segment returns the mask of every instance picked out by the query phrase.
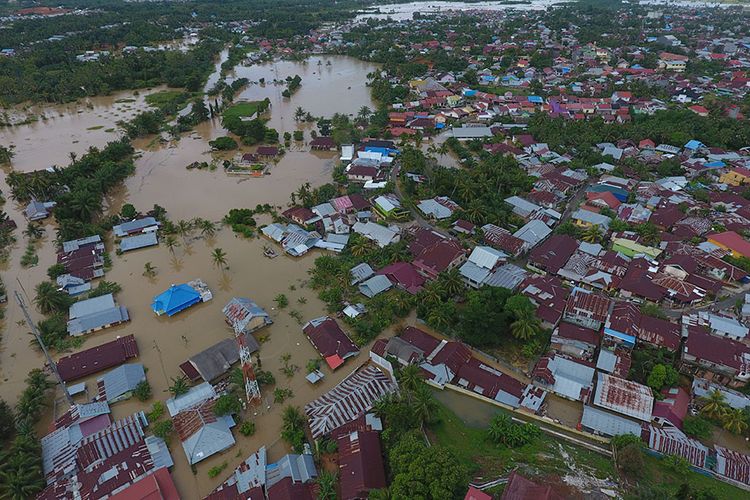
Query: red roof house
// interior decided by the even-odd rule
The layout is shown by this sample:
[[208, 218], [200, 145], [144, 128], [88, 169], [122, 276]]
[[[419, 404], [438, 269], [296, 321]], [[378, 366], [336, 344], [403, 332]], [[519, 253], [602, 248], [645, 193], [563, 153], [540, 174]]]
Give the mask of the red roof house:
[[370, 490], [385, 488], [387, 486], [380, 440], [377, 431], [369, 430], [360, 430], [349, 433], [340, 434], [337, 440], [339, 460], [339, 478], [342, 500], [353, 500], [366, 499]]
[[334, 319], [329, 317], [321, 317], [312, 320], [303, 326], [303, 331], [313, 345], [325, 360], [329, 367], [334, 370], [342, 365], [347, 358], [358, 355], [359, 350]]

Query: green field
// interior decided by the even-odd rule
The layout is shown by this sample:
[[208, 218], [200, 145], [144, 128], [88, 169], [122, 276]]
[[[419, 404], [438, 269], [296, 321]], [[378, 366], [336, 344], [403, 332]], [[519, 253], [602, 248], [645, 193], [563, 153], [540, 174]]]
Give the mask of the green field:
[[252, 101], [248, 102], [243, 102], [234, 104], [225, 109], [222, 115], [224, 120], [231, 120], [237, 118], [252, 116], [258, 109], [262, 102], [260, 101]]
[[165, 90], [150, 94], [145, 97], [145, 101], [151, 106], [158, 109], [164, 113], [170, 115], [175, 113], [183, 108], [187, 102], [192, 96], [192, 94], [181, 90]]

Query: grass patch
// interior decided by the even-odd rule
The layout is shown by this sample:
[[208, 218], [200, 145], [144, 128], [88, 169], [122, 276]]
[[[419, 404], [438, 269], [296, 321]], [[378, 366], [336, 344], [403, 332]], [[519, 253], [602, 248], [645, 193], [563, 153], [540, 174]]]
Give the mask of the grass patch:
[[251, 116], [256, 113], [259, 107], [262, 103], [259, 101], [252, 101], [250, 102], [243, 102], [234, 104], [224, 110], [222, 116], [224, 120]]
[[645, 468], [644, 481], [653, 485], [660, 485], [667, 486], [672, 494], [676, 493], [682, 483], [687, 482], [696, 490], [709, 490], [718, 498], [744, 498], [747, 493], [741, 489], [708, 476], [691, 471], [686, 474], [671, 470], [666, 466], [664, 460], [647, 454], [644, 458]]
[[184, 107], [187, 102], [192, 96], [192, 94], [181, 90], [165, 90], [147, 95], [145, 98], [146, 103], [168, 115], [174, 114]]
[[615, 476], [614, 467], [608, 458], [588, 450], [551, 439], [546, 435], [532, 443], [522, 447], [513, 449], [496, 445], [487, 438], [485, 429], [470, 427], [440, 402], [438, 414], [439, 422], [431, 427], [432, 434], [437, 443], [451, 450], [473, 475], [489, 478], [507, 474], [521, 463], [539, 474], [563, 475], [570, 472], [568, 459], [561, 454], [560, 443], [568, 455], [574, 458], [579, 467], [589, 469], [591, 474], [601, 479]]
[[93, 131], [94, 130], [99, 130], [105, 127], [103, 126], [105, 125], [98, 125], [96, 126], [89, 127], [85, 130]]

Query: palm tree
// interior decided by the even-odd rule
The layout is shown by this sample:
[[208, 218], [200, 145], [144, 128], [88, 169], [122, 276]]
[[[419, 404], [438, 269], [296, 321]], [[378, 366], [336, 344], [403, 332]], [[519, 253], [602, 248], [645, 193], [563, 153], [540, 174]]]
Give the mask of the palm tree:
[[416, 390], [423, 382], [421, 374], [421, 368], [415, 364], [410, 364], [399, 371], [397, 378], [401, 389], [410, 393]]
[[391, 496], [388, 487], [375, 490], [370, 490], [368, 494], [368, 500], [391, 500]]
[[541, 325], [540, 321], [535, 315], [533, 310], [522, 310], [517, 312], [517, 319], [511, 325], [511, 332], [514, 337], [521, 340], [530, 340], [539, 334], [541, 330]]
[[298, 106], [295, 111], [294, 115], [294, 119], [297, 123], [298, 122], [304, 118], [306, 113], [306, 111], [300, 106]]
[[157, 267], [153, 266], [151, 262], [146, 262], [144, 265], [144, 270], [143, 275], [147, 277], [152, 278], [157, 275]]
[[725, 412], [726, 408], [725, 396], [720, 390], [714, 390], [707, 396], [699, 399], [704, 404], [699, 412], [711, 419], [718, 419], [722, 417]]
[[174, 255], [174, 250], [175, 248], [180, 246], [179, 242], [176, 239], [173, 235], [170, 234], [165, 237], [164, 242], [170, 252]]
[[369, 117], [371, 116], [372, 112], [369, 107], [365, 106], [362, 106], [359, 110], [357, 116], [357, 121], [365, 122], [368, 121]]
[[426, 384], [418, 385], [414, 394], [414, 398], [411, 403], [411, 407], [414, 415], [418, 420], [421, 426], [432, 421], [437, 409], [437, 404], [430, 390]]
[[44, 228], [41, 227], [41, 225], [30, 222], [27, 226], [26, 230], [24, 230], [24, 235], [30, 239], [30, 240], [34, 240], [38, 239], [42, 237], [44, 233]]
[[742, 409], [732, 408], [726, 408], [721, 418], [723, 424], [723, 428], [735, 434], [742, 434], [748, 427], [745, 413]]
[[368, 254], [371, 251], [372, 247], [371, 241], [363, 237], [359, 237], [350, 246], [350, 250], [352, 255], [357, 257], [361, 257]]
[[8, 467], [0, 473], [0, 497], [15, 500], [24, 500], [35, 497], [37, 493], [43, 489], [45, 484], [43, 478], [42, 472], [40, 467], [33, 464], [34, 463], [30, 461], [25, 464], [20, 464], [15, 467]]
[[58, 290], [52, 282], [45, 281], [38, 284], [35, 289], [36, 293], [34, 301], [40, 311], [44, 314], [48, 314], [52, 312], [65, 312], [70, 306], [73, 301], [65, 292]]
[[216, 224], [209, 220], [200, 220], [199, 227], [201, 234], [205, 237], [210, 238], [214, 236], [216, 232]]
[[168, 389], [175, 397], [185, 394], [189, 391], [189, 385], [187, 380], [185, 377], [181, 377], [177, 378], [173, 377], [171, 378], [172, 384]]
[[94, 193], [87, 191], [80, 191], [75, 194], [70, 201], [70, 208], [77, 214], [79, 218], [85, 221], [90, 221], [93, 215], [99, 212], [101, 208], [99, 197]]
[[215, 248], [212, 252], [211, 256], [215, 266], [221, 268], [225, 268], [227, 264], [227, 254], [220, 248]]
[[582, 237], [583, 241], [590, 243], [597, 243], [601, 237], [601, 234], [598, 227], [595, 225], [591, 225], [583, 232]]
[[190, 221], [180, 220], [177, 224], [177, 233], [180, 235], [184, 242], [187, 235], [192, 231], [193, 227]]
[[450, 296], [457, 296], [464, 288], [464, 283], [457, 268], [453, 268], [447, 272], [442, 273], [438, 281], [442, 289]]

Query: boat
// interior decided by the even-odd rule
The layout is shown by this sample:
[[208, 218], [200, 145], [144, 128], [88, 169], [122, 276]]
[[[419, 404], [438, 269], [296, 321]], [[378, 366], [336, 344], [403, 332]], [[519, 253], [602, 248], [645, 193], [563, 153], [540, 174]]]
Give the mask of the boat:
[[264, 246], [263, 253], [265, 257], [270, 258], [274, 258], [278, 256], [278, 253], [272, 248], [268, 246]]

